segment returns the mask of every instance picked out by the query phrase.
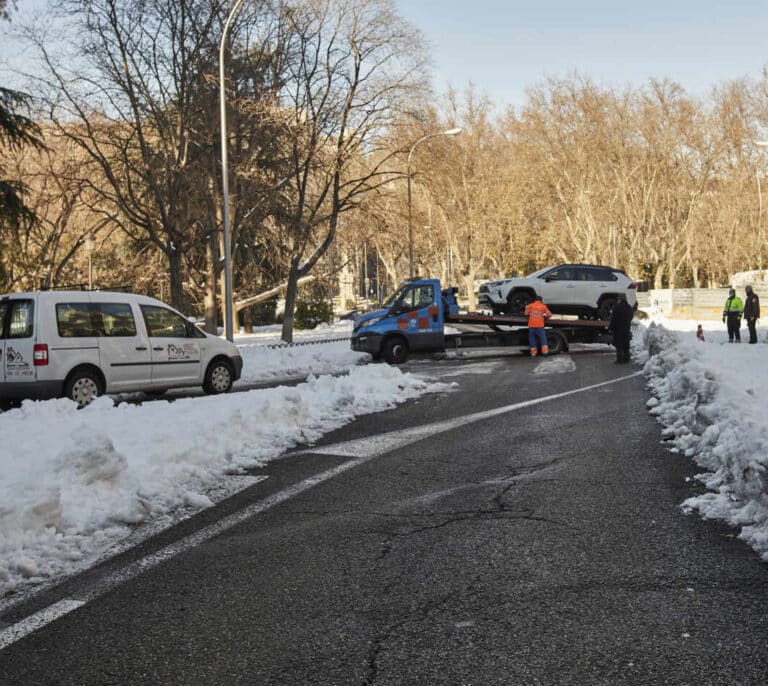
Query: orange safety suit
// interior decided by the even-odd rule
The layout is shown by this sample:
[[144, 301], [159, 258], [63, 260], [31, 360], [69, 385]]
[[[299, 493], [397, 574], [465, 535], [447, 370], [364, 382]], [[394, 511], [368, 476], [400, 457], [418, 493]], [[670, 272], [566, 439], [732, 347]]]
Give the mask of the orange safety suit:
[[526, 305], [525, 315], [529, 317], [528, 325], [529, 327], [540, 328], [545, 326], [545, 320], [551, 318], [551, 313], [545, 304], [538, 300]]
[[537, 356], [539, 345], [543, 355], [547, 355], [549, 351], [545, 331], [545, 321], [551, 317], [551, 313], [547, 307], [541, 301], [537, 300], [528, 305], [525, 310], [525, 314], [528, 318], [529, 339], [530, 353], [532, 357]]

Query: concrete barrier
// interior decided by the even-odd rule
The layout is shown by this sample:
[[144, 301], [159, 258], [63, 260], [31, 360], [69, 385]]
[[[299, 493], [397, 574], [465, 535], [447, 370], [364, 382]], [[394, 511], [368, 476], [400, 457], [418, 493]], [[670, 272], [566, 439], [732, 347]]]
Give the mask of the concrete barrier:
[[[722, 318], [723, 308], [728, 296], [728, 287], [712, 289], [658, 289], [638, 294], [638, 308], [652, 315], [657, 313], [673, 319], [718, 320]], [[754, 283], [753, 288], [761, 300], [761, 309], [763, 313], [768, 305], [768, 283]], [[743, 287], [736, 287], [737, 295], [744, 301], [746, 296]]]

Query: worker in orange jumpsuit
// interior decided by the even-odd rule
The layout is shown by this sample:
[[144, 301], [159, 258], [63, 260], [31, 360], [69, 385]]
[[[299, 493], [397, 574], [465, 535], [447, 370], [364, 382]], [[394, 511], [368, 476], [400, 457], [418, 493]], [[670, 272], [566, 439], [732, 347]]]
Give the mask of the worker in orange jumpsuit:
[[539, 347], [541, 348], [542, 355], [547, 355], [549, 351], [547, 341], [545, 329], [545, 321], [551, 317], [551, 312], [541, 300], [540, 296], [535, 295], [533, 301], [525, 307], [525, 314], [528, 318], [528, 322], [530, 353], [532, 357], [537, 356]]

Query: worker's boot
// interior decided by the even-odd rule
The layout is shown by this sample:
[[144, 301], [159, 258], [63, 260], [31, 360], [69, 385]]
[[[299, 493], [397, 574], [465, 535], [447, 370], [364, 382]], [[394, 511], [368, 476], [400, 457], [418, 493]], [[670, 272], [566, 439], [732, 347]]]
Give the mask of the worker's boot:
[[548, 346], [542, 346], [542, 354], [543, 356], [547, 356], [549, 354], [549, 350]]
[[530, 356], [532, 357], [536, 357], [538, 354], [538, 349], [536, 348], [531, 348], [530, 352]]

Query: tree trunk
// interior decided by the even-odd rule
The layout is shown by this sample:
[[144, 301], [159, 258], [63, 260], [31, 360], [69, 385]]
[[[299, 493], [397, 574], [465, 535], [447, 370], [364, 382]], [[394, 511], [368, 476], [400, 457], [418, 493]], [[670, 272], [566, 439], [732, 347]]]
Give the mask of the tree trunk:
[[474, 288], [475, 274], [474, 270], [471, 271], [462, 275], [463, 278], [467, 292], [468, 308], [471, 312], [476, 310], [476, 302]]
[[298, 257], [294, 256], [292, 259], [288, 277], [285, 301], [285, 307], [281, 338], [285, 343], [293, 343], [294, 313], [298, 290], [299, 269], [298, 268]]
[[214, 335], [218, 335], [217, 324], [217, 308], [216, 289], [217, 279], [214, 248], [213, 241], [215, 240], [212, 233], [206, 247], [206, 291], [204, 299], [205, 315], [205, 331]]
[[171, 305], [179, 311], [183, 313], [187, 313], [187, 307], [186, 298], [183, 287], [182, 262], [182, 257], [180, 251], [174, 248], [169, 250], [166, 254], [169, 262], [169, 269], [170, 291]]
[[248, 307], [243, 310], [243, 314], [244, 324], [243, 323], [244, 333], [248, 334], [253, 333], [253, 327], [254, 329], [253, 320], [253, 311], [252, 307]]

